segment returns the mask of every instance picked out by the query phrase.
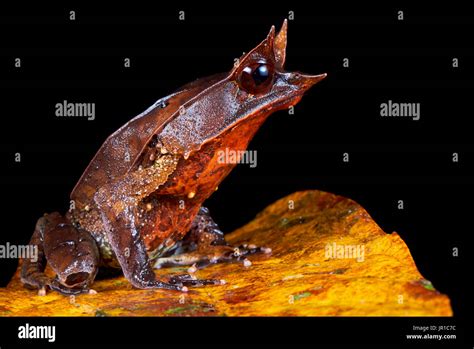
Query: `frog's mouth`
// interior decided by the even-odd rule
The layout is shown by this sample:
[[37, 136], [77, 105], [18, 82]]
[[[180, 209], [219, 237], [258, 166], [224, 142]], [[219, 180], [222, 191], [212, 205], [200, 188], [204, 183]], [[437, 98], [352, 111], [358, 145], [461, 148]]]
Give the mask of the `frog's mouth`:
[[317, 75], [308, 75], [296, 72], [292, 73], [281, 73], [280, 77], [284, 82], [286, 86], [292, 86], [292, 92], [288, 95], [278, 100], [270, 105], [268, 109], [270, 110], [275, 109], [282, 109], [287, 107], [296, 105], [301, 99], [306, 92], [314, 85], [324, 79], [327, 75], [326, 73]]
[[269, 110], [278, 109], [284, 109], [290, 106], [294, 106], [295, 105], [300, 101], [303, 96], [305, 92], [304, 90], [303, 92], [299, 92], [281, 99], [268, 108]]

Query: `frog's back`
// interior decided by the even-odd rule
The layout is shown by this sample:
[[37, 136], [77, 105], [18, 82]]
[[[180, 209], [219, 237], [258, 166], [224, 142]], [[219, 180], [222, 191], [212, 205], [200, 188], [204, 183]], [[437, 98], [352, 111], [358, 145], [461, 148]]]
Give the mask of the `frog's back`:
[[224, 77], [222, 73], [208, 78], [197, 80], [185, 86], [177, 92], [159, 100], [146, 111], [132, 119], [107, 138], [86, 169], [73, 190], [70, 196], [79, 206], [89, 204], [92, 200], [94, 195], [101, 186], [125, 174], [134, 168], [144, 149], [154, 135], [159, 133], [168, 122], [176, 115], [179, 108], [191, 98]]

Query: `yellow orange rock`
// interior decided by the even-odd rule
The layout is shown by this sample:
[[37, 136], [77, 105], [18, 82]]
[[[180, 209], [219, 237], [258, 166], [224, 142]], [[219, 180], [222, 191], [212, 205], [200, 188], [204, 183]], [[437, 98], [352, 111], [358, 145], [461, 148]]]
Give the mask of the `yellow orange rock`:
[[[353, 201], [339, 196], [318, 191], [306, 191], [292, 194], [270, 205], [248, 224], [225, 237], [231, 244], [249, 243], [272, 248], [272, 255], [250, 256], [251, 266], [245, 267], [241, 264], [218, 264], [196, 272], [197, 278], [215, 278], [227, 280], [225, 285], [191, 289], [187, 294], [162, 290], [134, 290], [123, 277], [97, 281], [93, 284], [97, 294], [67, 297], [51, 292], [40, 298], [35, 291], [24, 289], [16, 274], [8, 286], [0, 290], [0, 315], [5, 316], [452, 316], [449, 298], [435, 290], [432, 284], [420, 274], [406, 245], [397, 233], [387, 234], [382, 231], [363, 208]], [[186, 267], [157, 270], [158, 277], [165, 279], [172, 273], [186, 273]]]

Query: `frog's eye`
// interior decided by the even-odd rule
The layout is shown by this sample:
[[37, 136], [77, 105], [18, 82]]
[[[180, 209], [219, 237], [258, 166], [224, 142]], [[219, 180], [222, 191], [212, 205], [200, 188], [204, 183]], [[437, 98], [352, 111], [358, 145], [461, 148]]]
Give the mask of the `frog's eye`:
[[258, 62], [258, 63], [247, 66], [242, 70], [238, 78], [238, 83], [241, 89], [242, 89], [248, 93], [254, 95], [268, 92], [273, 82], [274, 76], [274, 67], [266, 62]]

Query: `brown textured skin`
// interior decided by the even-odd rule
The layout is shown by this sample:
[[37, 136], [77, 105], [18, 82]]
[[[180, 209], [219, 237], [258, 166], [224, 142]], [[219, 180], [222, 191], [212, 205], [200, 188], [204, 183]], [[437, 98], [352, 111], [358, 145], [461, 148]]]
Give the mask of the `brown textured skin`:
[[[237, 151], [246, 149], [248, 144], [261, 125], [271, 113], [297, 103], [307, 89], [325, 77], [325, 75], [310, 76], [283, 71], [286, 46], [286, 21], [276, 39], [274, 26], [266, 39], [254, 49], [242, 57], [228, 74], [219, 74], [190, 83], [177, 92], [156, 102], [152, 107], [123, 126], [106, 140], [87, 168], [70, 195], [76, 206], [67, 214], [66, 221], [71, 222], [78, 230], [90, 233], [99, 246], [101, 266], [121, 267], [125, 275], [135, 286], [143, 288], [159, 287], [149, 266], [149, 261], [161, 256], [182, 240], [190, 228], [203, 202], [211, 195], [222, 180], [228, 175], [235, 165], [217, 161], [219, 152], [228, 149]], [[272, 83], [269, 90], [257, 90], [254, 95], [242, 87], [240, 80], [245, 68], [264, 62], [275, 68]]]
[[[154, 135], [159, 133], [165, 124], [173, 117], [177, 116], [176, 112], [180, 106], [209, 86], [223, 78], [224, 74], [217, 74], [210, 77], [194, 81], [184, 86], [178, 91], [157, 101], [153, 106], [143, 113], [134, 118], [107, 138], [84, 172], [71, 194], [71, 199], [75, 200], [79, 207], [90, 204], [97, 189], [112, 179], [120, 176], [134, 169], [146, 146]], [[127, 151], [130, 161], [124, 161]]]
[[[46, 286], [65, 294], [81, 293], [89, 288], [97, 273], [99, 254], [96, 243], [88, 232], [73, 227], [69, 219], [61, 216], [57, 211], [39, 219], [32, 237], [30, 244], [38, 246], [38, 263], [32, 263], [27, 259], [22, 266], [22, 281], [28, 285], [43, 290]], [[47, 261], [56, 274], [56, 279], [51, 279], [44, 275]]]

